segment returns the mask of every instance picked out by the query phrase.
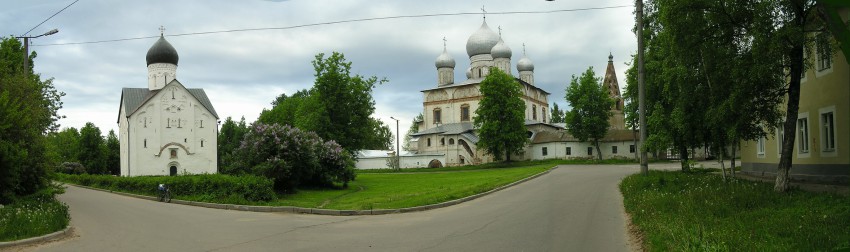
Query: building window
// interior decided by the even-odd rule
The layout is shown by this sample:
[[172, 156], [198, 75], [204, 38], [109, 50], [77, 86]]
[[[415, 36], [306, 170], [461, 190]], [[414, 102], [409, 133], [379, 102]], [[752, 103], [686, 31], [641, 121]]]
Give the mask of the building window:
[[187, 138], [184, 138], [184, 143], [187, 143]]
[[762, 156], [762, 158], [765, 154], [765, 144], [766, 140], [764, 137], [760, 137], [758, 140], [757, 145], [757, 155]]
[[437, 108], [433, 110], [433, 123], [436, 124], [440, 124], [441, 122], [441, 109], [439, 108]]
[[545, 123], [546, 123], [547, 117], [547, 112], [545, 107], [541, 107], [542, 122]]
[[542, 154], [543, 156], [547, 156], [548, 155], [548, 151], [547, 147], [542, 147]]
[[177, 158], [177, 149], [170, 149], [170, 158]]
[[816, 36], [817, 58], [817, 70], [820, 71], [831, 69], [832, 57], [832, 51], [830, 41], [830, 36], [827, 32], [823, 32]]
[[203, 128], [203, 120], [200, 120], [200, 127], [198, 128]]
[[821, 135], [821, 141], [823, 144], [823, 151], [828, 152], [835, 151], [835, 137], [834, 116], [834, 112], [830, 111], [831, 112], [821, 113], [821, 122], [822, 126]]
[[449, 145], [454, 145], [455, 143], [454, 139], [452, 138], [450, 138], [449, 141]]
[[617, 146], [612, 146], [612, 154], [617, 154]]
[[200, 147], [202, 147], [203, 149], [204, 145], [204, 140], [201, 140], [200, 143]]
[[566, 155], [569, 155], [567, 156], [571, 155], [571, 147], [566, 147]]
[[636, 151], [636, 146], [634, 145], [630, 145], [630, 153], [635, 153]]
[[427, 146], [430, 147], [431, 145], [431, 139], [429, 138], [427, 138]]
[[441, 144], [441, 146], [445, 146], [446, 145], [445, 140], [445, 138], [441, 138], [440, 140]]
[[147, 141], [145, 138], [143, 141], [143, 147], [146, 148], [147, 148]]
[[144, 128], [147, 128], [147, 117], [145, 117], [144, 120]]
[[532, 105], [532, 120], [537, 120], [537, 109], [536, 105]]
[[177, 120], [178, 124], [178, 128], [182, 128], [181, 121], [183, 121], [179, 119]]
[[171, 122], [170, 118], [167, 118], [167, 127], [165, 128], [172, 128], [170, 126], [170, 122]]
[[808, 118], [799, 118], [798, 121], [799, 139], [800, 139], [798, 148], [800, 153], [809, 153], [808, 132]]
[[778, 127], [777, 128], [777, 136], [778, 134], [777, 140], [778, 138], [777, 144], [778, 148], [777, 153], [781, 155], [782, 151], [782, 148], [784, 140], [784, 135], [785, 137], [784, 130], [784, 122], [783, 122], [779, 125], [783, 125]]
[[591, 156], [593, 155], [593, 149], [592, 147], [588, 147], [587, 150], [588, 155]]
[[470, 108], [468, 104], [465, 104], [461, 106], [461, 121], [470, 121]]

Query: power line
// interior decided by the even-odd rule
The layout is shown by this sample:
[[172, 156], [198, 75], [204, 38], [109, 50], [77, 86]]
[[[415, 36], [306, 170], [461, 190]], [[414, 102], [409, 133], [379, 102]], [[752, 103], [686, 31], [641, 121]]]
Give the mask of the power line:
[[[167, 37], [189, 36], [226, 33], [272, 30], [284, 30], [327, 25], [349, 23], [382, 20], [400, 19], [409, 18], [421, 18], [447, 16], [478, 15], [483, 14], [480, 12], [462, 12], [458, 13], [443, 13], [433, 14], [407, 15], [354, 19], [307, 24], [281, 27], [250, 28], [214, 31], [196, 32], [165, 35]], [[536, 14], [544, 14], [566, 12], [572, 12], [598, 10], [613, 9], [617, 8], [634, 7], [631, 5], [621, 5], [619, 6], [596, 7], [588, 8], [567, 9], [543, 11], [521, 11], [499, 12], [487, 12], [487, 14], [494, 15]], [[90, 44], [116, 42], [154, 38], [159, 36], [146, 36], [142, 37], [137, 37], [94, 41], [61, 43], [34, 45], [32, 46], [52, 46], [69, 45]]]
[[75, 0], [75, 1], [68, 5], [62, 9], [55, 13], [51, 16], [40, 23], [22, 35], [25, 36], [30, 32], [41, 25], [60, 13], [74, 4], [80, 0]]

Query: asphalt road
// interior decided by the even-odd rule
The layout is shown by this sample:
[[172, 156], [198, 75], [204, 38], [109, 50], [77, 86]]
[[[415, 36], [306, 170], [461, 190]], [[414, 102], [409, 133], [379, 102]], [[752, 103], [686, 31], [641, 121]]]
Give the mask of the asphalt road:
[[621, 178], [638, 171], [637, 165], [594, 165], [590, 166], [561, 166], [548, 174], [496, 193], [454, 206], [422, 212], [373, 216], [328, 216], [282, 213], [263, 213], [213, 209], [155, 202], [70, 186], [60, 198], [70, 206], [75, 236], [70, 238], [25, 249], [40, 251], [626, 251], [630, 250], [626, 233], [622, 202], [617, 186]]

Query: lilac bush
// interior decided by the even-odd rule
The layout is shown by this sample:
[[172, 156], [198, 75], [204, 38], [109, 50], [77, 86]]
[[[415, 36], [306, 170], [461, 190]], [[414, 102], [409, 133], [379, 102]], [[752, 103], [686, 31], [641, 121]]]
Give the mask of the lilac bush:
[[347, 186], [347, 182], [354, 179], [354, 161], [350, 154], [342, 149], [340, 145], [333, 141], [325, 141], [313, 132], [305, 131], [287, 125], [255, 123], [244, 137], [239, 146], [233, 153], [234, 161], [230, 167], [223, 167], [222, 173], [237, 174], [251, 174], [269, 177], [274, 180], [275, 189], [282, 191], [290, 191], [299, 185], [332, 186], [334, 182]]

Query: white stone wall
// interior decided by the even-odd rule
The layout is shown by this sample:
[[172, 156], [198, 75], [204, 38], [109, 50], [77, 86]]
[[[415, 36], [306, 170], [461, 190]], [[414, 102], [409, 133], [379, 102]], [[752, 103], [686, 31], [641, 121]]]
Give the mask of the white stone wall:
[[[437, 159], [444, 167], [446, 164], [445, 155], [434, 154], [432, 155], [426, 155], [404, 156], [401, 157], [401, 168], [426, 168], [431, 161]], [[367, 158], [359, 158], [355, 165], [356, 169], [387, 169], [391, 168], [387, 164], [388, 157], [371, 157]]]
[[[170, 175], [170, 166], [176, 166], [178, 174], [184, 174], [217, 173], [217, 127], [216, 120], [180, 83], [174, 82], [167, 86], [145, 104], [127, 120], [122, 111], [121, 120], [125, 120], [121, 127], [122, 165], [121, 176], [160, 175]], [[177, 155], [172, 157], [172, 151]]]
[[162, 88], [166, 85], [172, 81], [176, 79], [176, 70], [177, 66], [173, 64], [167, 63], [154, 63], [149, 65], [148, 66], [148, 82], [150, 90], [157, 90]]
[[[525, 153], [530, 153], [532, 160], [553, 159], [597, 158], [597, 151], [594, 145], [589, 142], [552, 142], [552, 143], [533, 144]], [[635, 153], [630, 152], [630, 146], [635, 144], [629, 140], [622, 142], [602, 142], [599, 147], [602, 153], [603, 159], [621, 158], [633, 159]], [[592, 148], [592, 155], [588, 155], [587, 148]], [[613, 153], [613, 146], [617, 146], [617, 153]], [[571, 147], [571, 153], [567, 155], [567, 147]], [[547, 155], [543, 155], [543, 148], [547, 148]]]

